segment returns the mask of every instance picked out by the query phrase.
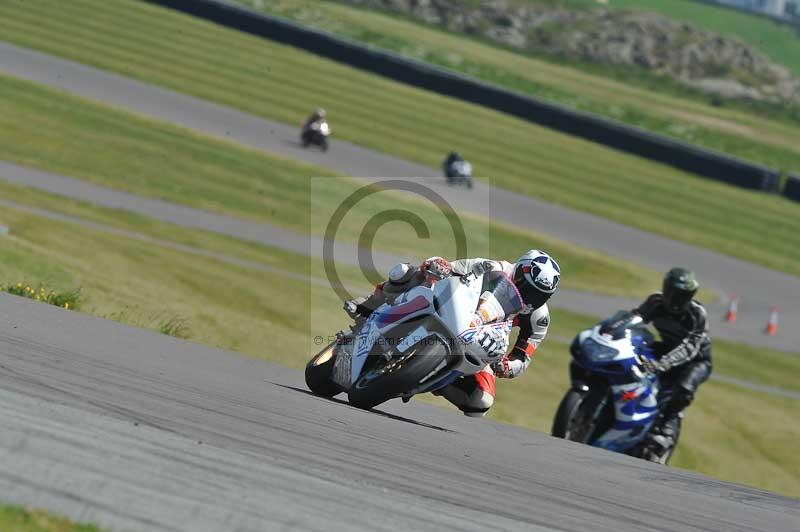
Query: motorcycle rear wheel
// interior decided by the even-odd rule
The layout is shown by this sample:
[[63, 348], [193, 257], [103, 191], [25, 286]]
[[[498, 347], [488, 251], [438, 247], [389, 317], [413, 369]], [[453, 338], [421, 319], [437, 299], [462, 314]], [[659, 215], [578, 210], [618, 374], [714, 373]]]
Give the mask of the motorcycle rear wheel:
[[401, 358], [387, 363], [379, 362], [377, 367], [365, 371], [348, 392], [348, 400], [351, 405], [364, 409], [370, 409], [417, 387], [421, 381], [432, 374], [443, 361], [449, 362], [448, 348], [438, 340], [433, 342], [421, 342], [410, 348], [406, 355]]
[[343, 391], [332, 379], [332, 375], [335, 358], [333, 351], [336, 343], [332, 343], [315, 355], [308, 363], [305, 370], [305, 380], [309, 389], [313, 394], [324, 397], [332, 397]]

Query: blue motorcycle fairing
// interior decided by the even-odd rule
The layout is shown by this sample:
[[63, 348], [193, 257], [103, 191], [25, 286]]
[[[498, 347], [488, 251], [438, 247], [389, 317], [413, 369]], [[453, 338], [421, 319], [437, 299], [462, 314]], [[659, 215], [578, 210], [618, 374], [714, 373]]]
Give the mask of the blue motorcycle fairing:
[[656, 399], [659, 387], [658, 377], [651, 375], [643, 375], [639, 369], [639, 358], [654, 358], [649, 346], [652, 342], [652, 334], [640, 324], [641, 320], [627, 314], [619, 313], [612, 318], [578, 335], [578, 349], [571, 350], [575, 362], [591, 374], [599, 376], [608, 383], [613, 401], [614, 421], [604, 433], [592, 440], [589, 444], [617, 452], [625, 452], [641, 442], [658, 416], [659, 410]]

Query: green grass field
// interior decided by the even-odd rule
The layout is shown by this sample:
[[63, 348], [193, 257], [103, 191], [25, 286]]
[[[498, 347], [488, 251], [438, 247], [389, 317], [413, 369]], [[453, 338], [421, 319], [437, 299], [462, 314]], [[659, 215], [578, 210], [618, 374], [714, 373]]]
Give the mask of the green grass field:
[[284, 0], [260, 4], [255, 0], [237, 0], [242, 4], [253, 7], [340, 35], [464, 73], [518, 91], [618, 120], [693, 143], [787, 170], [800, 169], [800, 147], [790, 139], [800, 133], [800, 120], [787, 120], [787, 109], [777, 108], [766, 114], [751, 107], [731, 103], [721, 108], [710, 104], [711, 98], [639, 69], [570, 61], [544, 56], [536, 57], [508, 50], [469, 36], [451, 33], [398, 16], [354, 8], [334, 1]]
[[[282, 364], [297, 367], [306, 356], [306, 344], [298, 339], [309, 337], [308, 306], [311, 287], [307, 281], [274, 273], [258, 271], [112, 234], [69, 224], [62, 224], [0, 206], [0, 218], [12, 229], [12, 233], [0, 241], [0, 278], [13, 282], [19, 281], [42, 282], [56, 289], [80, 289], [84, 299], [83, 308], [85, 312], [130, 324], [157, 329], [159, 323], [174, 318], [183, 320], [191, 340], [264, 358], [268, 357]], [[288, 262], [294, 257], [266, 248], [255, 253], [275, 256], [266, 264]], [[332, 292], [323, 292], [315, 296], [332, 308], [340, 306]], [[308, 262], [295, 259], [299, 272], [308, 271]], [[155, 229], [174, 229], [157, 224], [141, 231], [146, 233]], [[327, 324], [333, 331], [341, 324], [332, 320]], [[172, 231], [162, 233], [172, 238]]]
[[[8, 40], [235, 107], [259, 115], [295, 124], [315, 105], [328, 106], [337, 136], [408, 159], [437, 166], [443, 154], [455, 146], [474, 161], [478, 174], [491, 176], [495, 184], [651, 231], [796, 274], [800, 271], [800, 235], [793, 229], [800, 219], [800, 210], [788, 200], [707, 181], [477, 107], [403, 86], [307, 54], [133, 0], [76, 0], [67, 5], [51, 0], [40, 0], [20, 10], [9, 4], [0, 5], [0, 24]], [[32, 99], [47, 99], [42, 93], [12, 96], [9, 92], [19, 91], [19, 84], [6, 82], [3, 87], [5, 103], [3, 107], [3, 129], [21, 137], [39, 135], [71, 112], [54, 104], [47, 114], [37, 117], [37, 129], [26, 129]], [[732, 216], [733, 205], [747, 216]]]
[[[334, 294], [292, 277], [233, 266], [215, 259], [68, 223], [57, 223], [39, 216], [0, 206], [0, 221], [12, 227], [11, 235], [0, 238], [0, 279], [42, 281], [61, 290], [81, 288], [86, 312], [157, 330], [160, 319], [178, 317], [185, 321], [190, 340], [237, 351], [300, 370], [313, 350], [312, 336], [344, 327], [347, 321]], [[798, 403], [711, 381], [704, 386], [686, 421], [684, 436], [674, 464], [733, 481], [741, 482], [792, 495], [800, 493], [794, 449], [798, 428], [785, 420], [792, 417]], [[500, 382], [497, 407], [491, 413], [492, 418], [547, 432], [556, 406], [567, 385], [567, 345], [562, 341], [595, 320], [555, 308], [553, 314], [552, 337], [541, 347], [529, 372], [518, 380]], [[294, 265], [297, 257], [270, 249], [71, 201], [62, 201], [48, 194], [14, 187], [3, 189], [3, 196], [25, 205], [44, 207], [92, 221], [179, 243], [227, 253], [271, 266]], [[715, 349], [717, 371], [756, 382], [798, 388], [791, 378], [800, 371], [800, 358], [761, 350], [757, 359], [749, 348], [730, 344], [729, 351]], [[311, 293], [314, 289], [315, 324], [309, 324]]]
[[101, 529], [93, 525], [74, 523], [67, 519], [55, 516], [45, 511], [39, 510], [31, 510], [17, 506], [12, 506], [0, 504], [0, 530], [7, 532], [100, 532]]
[[[330, 172], [324, 169], [268, 155], [230, 142], [214, 140], [165, 123], [148, 120], [19, 80], [0, 76], [0, 142], [4, 143], [4, 160], [87, 180], [94, 183], [212, 211], [286, 227], [303, 234], [323, 234], [331, 210], [361, 185], [355, 180], [342, 177], [311, 179]], [[464, 224], [470, 256], [501, 256], [513, 260], [524, 250], [539, 246], [559, 258], [565, 272], [564, 287], [640, 297], [657, 286], [657, 273], [539, 234], [523, 231], [472, 216], [459, 215]], [[375, 213], [401, 208], [418, 214], [432, 231], [429, 239], [419, 239], [408, 225], [389, 226], [378, 232], [378, 249], [410, 257], [438, 255], [454, 257], [456, 251], [448, 221], [432, 206], [385, 192], [359, 203], [359, 208], [346, 217], [337, 239], [357, 243], [360, 230]], [[605, 270], [605, 282], [600, 286], [594, 280]]]

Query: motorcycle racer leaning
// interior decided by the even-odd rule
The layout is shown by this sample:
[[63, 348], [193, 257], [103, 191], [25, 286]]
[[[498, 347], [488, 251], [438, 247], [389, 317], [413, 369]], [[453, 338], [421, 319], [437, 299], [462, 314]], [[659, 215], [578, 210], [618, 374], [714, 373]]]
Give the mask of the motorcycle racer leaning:
[[[534, 353], [546, 336], [550, 320], [547, 300], [556, 292], [560, 278], [560, 267], [548, 254], [538, 250], [530, 250], [521, 256], [516, 263], [478, 258], [457, 260], [450, 262], [440, 257], [432, 257], [416, 267], [404, 262], [391, 269], [388, 280], [377, 285], [371, 296], [345, 302], [345, 311], [354, 319], [364, 318], [379, 306], [416, 286], [426, 283], [431, 283], [451, 275], [465, 276], [481, 265], [484, 272], [501, 271], [510, 277], [520, 294], [525, 306], [516, 316], [507, 316], [502, 319], [513, 319], [513, 325], [519, 328], [518, 337], [511, 351], [507, 353], [509, 342], [508, 333], [497, 329], [484, 330], [475, 340], [494, 361], [477, 374], [462, 377], [434, 394], [444, 397], [468, 416], [483, 417], [494, 403], [495, 391], [495, 377], [514, 378], [520, 375], [527, 369]], [[474, 323], [486, 323], [476, 308]]]

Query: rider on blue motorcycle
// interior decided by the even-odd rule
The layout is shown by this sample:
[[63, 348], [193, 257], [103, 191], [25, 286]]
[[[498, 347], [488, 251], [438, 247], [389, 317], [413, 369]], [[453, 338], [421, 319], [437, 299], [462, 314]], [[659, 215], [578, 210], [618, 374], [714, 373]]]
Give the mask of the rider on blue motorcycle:
[[710, 376], [712, 369], [711, 340], [708, 334], [707, 313], [702, 304], [693, 299], [700, 285], [692, 272], [683, 268], [674, 268], [665, 274], [661, 293], [652, 294], [633, 312], [641, 316], [645, 322], [652, 323], [661, 336], [661, 340], [653, 345], [657, 361], [643, 361], [643, 370], [660, 375], [662, 387], [657, 400], [661, 406], [661, 414], [647, 437], [651, 443], [667, 449], [673, 446], [679, 433], [682, 413], [692, 402], [699, 386]]
[[[465, 276], [482, 264], [484, 271], [502, 271], [512, 279], [526, 306], [513, 320], [514, 326], [519, 327], [518, 337], [511, 352], [507, 354], [509, 341], [508, 335], [499, 336], [486, 332], [475, 340], [489, 355], [499, 357], [496, 361], [477, 374], [460, 378], [452, 384], [434, 393], [444, 397], [468, 416], [483, 417], [494, 403], [495, 391], [495, 377], [514, 378], [522, 374], [530, 364], [532, 356], [547, 334], [550, 318], [546, 301], [556, 292], [560, 278], [560, 269], [556, 261], [547, 254], [538, 250], [530, 250], [521, 256], [515, 264], [481, 258], [457, 260], [449, 262], [439, 257], [428, 259], [418, 268], [405, 263], [399, 264], [391, 270], [387, 281], [378, 285], [371, 297], [345, 302], [345, 309], [352, 318], [357, 319], [368, 316], [378, 306], [415, 286], [452, 275]], [[483, 318], [476, 312], [475, 321], [483, 322]]]

